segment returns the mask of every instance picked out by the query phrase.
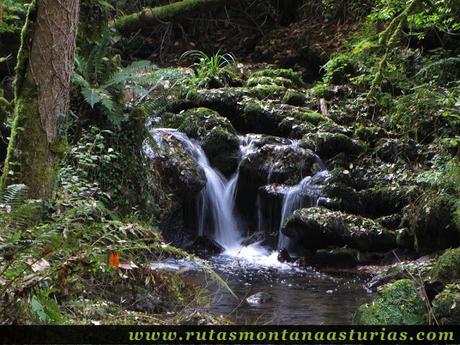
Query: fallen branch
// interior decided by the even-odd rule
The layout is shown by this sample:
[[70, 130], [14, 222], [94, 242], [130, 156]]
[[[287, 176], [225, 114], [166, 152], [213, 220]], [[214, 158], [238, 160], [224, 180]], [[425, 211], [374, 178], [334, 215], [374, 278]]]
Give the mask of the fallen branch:
[[160, 22], [179, 21], [182, 15], [211, 10], [217, 7], [225, 6], [231, 0], [184, 0], [165, 5], [152, 8], [146, 8], [139, 12], [123, 16], [115, 20], [114, 26], [121, 34], [127, 34], [141, 30], [146, 30], [150, 26]]

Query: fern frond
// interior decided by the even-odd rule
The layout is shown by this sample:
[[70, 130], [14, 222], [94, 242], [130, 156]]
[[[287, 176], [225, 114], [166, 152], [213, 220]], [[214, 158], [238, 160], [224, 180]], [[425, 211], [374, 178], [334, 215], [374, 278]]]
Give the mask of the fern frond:
[[111, 46], [111, 38], [110, 31], [107, 30], [103, 33], [102, 38], [99, 44], [94, 47], [91, 51], [87, 60], [85, 68], [85, 75], [87, 76], [96, 75], [97, 79], [101, 76], [104, 58], [108, 55], [108, 52]]
[[0, 200], [2, 204], [10, 206], [12, 208], [18, 207], [24, 204], [28, 197], [29, 190], [27, 186], [23, 184], [14, 184], [6, 187], [5, 191], [4, 191], [0, 197]]
[[149, 61], [137, 61], [113, 74], [110, 78], [102, 87], [106, 89], [110, 87], [123, 85], [129, 82], [135, 82], [139, 83], [146, 82], [146, 83], [150, 81], [150, 74], [153, 70], [157, 68], [154, 64], [153, 66]]
[[460, 65], [460, 57], [448, 57], [450, 58], [446, 58], [438, 60], [421, 68], [419, 72], [417, 72], [415, 76], [418, 77], [422, 76], [423, 77], [429, 77], [431, 72], [438, 70], [444, 70], [444, 71], [449, 67], [454, 67]]

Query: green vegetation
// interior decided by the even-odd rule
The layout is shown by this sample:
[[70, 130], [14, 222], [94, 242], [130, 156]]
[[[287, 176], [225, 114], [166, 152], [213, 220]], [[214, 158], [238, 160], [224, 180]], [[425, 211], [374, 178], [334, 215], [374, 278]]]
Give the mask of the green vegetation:
[[419, 325], [425, 323], [426, 306], [419, 295], [413, 282], [407, 279], [395, 281], [379, 290], [376, 297], [372, 303], [361, 306], [354, 317], [354, 323], [364, 325]]
[[81, 56], [77, 53], [76, 62], [76, 72], [74, 76], [74, 84], [80, 88], [81, 94], [85, 101], [93, 111], [98, 105], [107, 118], [107, 120], [115, 126], [119, 126], [123, 118], [125, 103], [127, 101], [135, 104], [139, 98], [147, 96], [148, 92], [144, 86], [152, 82], [151, 72], [156, 68], [148, 61], [136, 61], [126, 67], [121, 67], [120, 56], [115, 55], [110, 57], [110, 53], [112, 41], [110, 32], [106, 31], [103, 35], [100, 42], [96, 44], [87, 57]]
[[[206, 306], [205, 291], [183, 273], [150, 268], [150, 262], [174, 258], [197, 262], [221, 287], [229, 288], [205, 262], [177, 247], [193, 247], [199, 221], [196, 213], [206, 185], [206, 174], [186, 145], [166, 128], [178, 130], [200, 145], [216, 173], [226, 177], [237, 176], [234, 212], [249, 230], [243, 235], [258, 237], [264, 245], [277, 243], [280, 215], [286, 192], [303, 181], [313, 184], [312, 207], [295, 210], [286, 220], [282, 233], [293, 239], [307, 266], [329, 253], [352, 258], [353, 263], [387, 264], [390, 259], [394, 264], [383, 276], [373, 301], [360, 307], [353, 321], [359, 324], [458, 324], [460, 271], [460, 3], [455, 0], [359, 0], [233, 1], [219, 0], [90, 0], [81, 2], [79, 28], [71, 90], [62, 96], [70, 112], [47, 114], [56, 121], [57, 139], [49, 141], [45, 118], [38, 116], [46, 101], [29, 61], [37, 51], [33, 41], [41, 0], [0, 2], [0, 102], [2, 170], [0, 216], [0, 323], [72, 324], [77, 323], [191, 323], [184, 310]], [[331, 175], [323, 181], [314, 174], [325, 167]], [[203, 322], [222, 323], [227, 321], [207, 314]], [[68, 57], [74, 54], [74, 47], [69, 45]]]

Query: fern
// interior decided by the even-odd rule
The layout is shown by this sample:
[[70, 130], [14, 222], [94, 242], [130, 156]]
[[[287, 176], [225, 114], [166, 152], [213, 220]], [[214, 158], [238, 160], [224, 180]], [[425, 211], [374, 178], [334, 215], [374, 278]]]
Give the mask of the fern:
[[458, 68], [460, 65], [460, 57], [450, 57], [448, 58], [440, 59], [421, 68], [419, 72], [414, 76], [423, 80], [428, 80], [439, 79], [441, 82], [449, 80], [454, 80], [458, 75]]
[[25, 201], [28, 197], [29, 190], [27, 186], [23, 184], [13, 184], [15, 185], [10, 185], [6, 187], [6, 188], [0, 197], [0, 203], [5, 206], [8, 206], [13, 209], [23, 205]]
[[109, 58], [111, 45], [111, 40], [110, 31], [106, 31], [103, 35], [101, 40], [91, 51], [86, 58], [77, 53], [75, 61], [76, 68], [76, 72], [73, 78], [74, 85], [78, 87], [85, 102], [93, 109], [99, 106], [101, 111], [114, 126], [119, 126], [123, 118], [123, 113], [125, 105], [121, 103], [121, 95], [124, 90], [130, 90], [134, 97], [145, 97], [149, 92], [144, 88], [156, 80], [151, 73], [158, 68], [147, 61], [136, 61], [126, 67], [116, 66], [116, 58]]

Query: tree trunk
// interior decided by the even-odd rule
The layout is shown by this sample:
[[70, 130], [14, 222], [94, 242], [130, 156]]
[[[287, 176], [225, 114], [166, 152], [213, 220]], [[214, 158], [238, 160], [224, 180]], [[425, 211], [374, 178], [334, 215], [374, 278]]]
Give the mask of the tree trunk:
[[236, 3], [238, 0], [184, 0], [165, 5], [152, 8], [146, 8], [139, 12], [120, 17], [115, 21], [114, 26], [120, 33], [127, 34], [141, 30], [148, 31], [151, 26], [160, 22], [176, 20], [177, 22], [184, 15], [197, 12], [207, 11], [232, 3]]
[[47, 198], [51, 196], [54, 185], [57, 161], [65, 150], [66, 140], [64, 125], [69, 106], [69, 97], [74, 64], [74, 55], [79, 9], [79, 0], [36, 0], [30, 8], [23, 32], [16, 70], [14, 121], [1, 183], [2, 188], [13, 183], [22, 183], [28, 185], [32, 198]]

